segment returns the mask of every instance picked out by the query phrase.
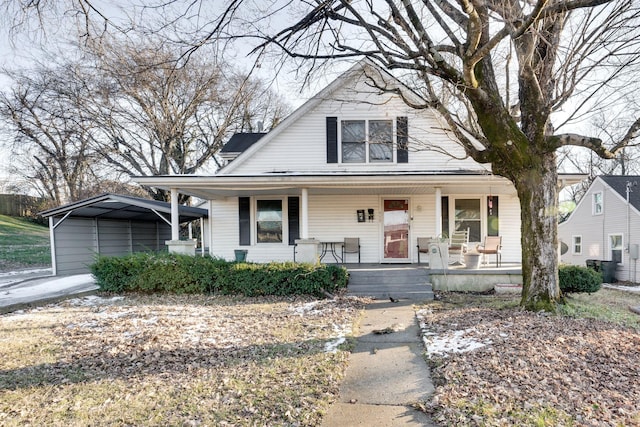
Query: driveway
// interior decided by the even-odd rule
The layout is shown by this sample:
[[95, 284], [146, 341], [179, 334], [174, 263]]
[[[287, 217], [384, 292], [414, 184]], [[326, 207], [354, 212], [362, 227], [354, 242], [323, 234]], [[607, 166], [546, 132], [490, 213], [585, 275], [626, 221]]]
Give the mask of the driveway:
[[30, 306], [44, 304], [61, 300], [72, 297], [94, 293], [98, 288], [92, 275], [86, 274], [67, 276], [52, 276], [50, 269], [26, 270], [14, 272], [6, 272], [0, 273], [0, 313], [10, 312]]

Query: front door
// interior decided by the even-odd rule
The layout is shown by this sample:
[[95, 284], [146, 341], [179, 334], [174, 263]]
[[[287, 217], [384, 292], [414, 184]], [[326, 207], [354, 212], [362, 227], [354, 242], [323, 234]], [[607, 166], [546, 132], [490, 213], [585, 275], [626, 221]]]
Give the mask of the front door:
[[409, 204], [407, 199], [384, 199], [384, 206], [383, 220], [384, 228], [383, 237], [384, 257], [384, 261], [409, 261]]

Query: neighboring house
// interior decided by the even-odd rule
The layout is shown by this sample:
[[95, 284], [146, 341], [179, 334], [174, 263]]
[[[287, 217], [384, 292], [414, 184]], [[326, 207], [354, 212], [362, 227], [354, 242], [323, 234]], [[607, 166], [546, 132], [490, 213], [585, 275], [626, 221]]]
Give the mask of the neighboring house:
[[559, 225], [559, 239], [568, 246], [568, 250], [561, 256], [561, 262], [584, 266], [588, 259], [612, 261], [617, 261], [616, 279], [637, 281], [636, 273], [638, 254], [638, 246], [640, 239], [640, 176], [600, 176], [595, 179], [568, 219]]
[[[298, 262], [317, 259], [317, 242], [334, 242], [336, 252], [340, 254], [339, 243], [346, 237], [360, 238], [360, 261], [369, 263], [418, 262], [417, 237], [446, 236], [459, 229], [469, 229], [471, 249], [487, 235], [502, 235], [502, 262], [521, 262], [519, 201], [513, 186], [507, 179], [492, 174], [488, 165], [481, 165], [468, 158], [441, 116], [433, 108], [414, 109], [406, 105], [398, 95], [376, 89], [371, 81], [383, 82], [410, 97], [414, 94], [388, 74], [365, 61], [357, 64], [296, 110], [278, 126], [265, 135], [236, 136], [221, 153], [230, 162], [213, 176], [178, 175], [133, 178], [139, 183], [208, 200], [210, 255], [233, 260], [235, 249], [247, 249], [249, 261], [293, 260], [295, 250]], [[357, 262], [357, 254], [347, 254], [347, 262]], [[567, 184], [574, 183], [576, 177], [566, 176]]]

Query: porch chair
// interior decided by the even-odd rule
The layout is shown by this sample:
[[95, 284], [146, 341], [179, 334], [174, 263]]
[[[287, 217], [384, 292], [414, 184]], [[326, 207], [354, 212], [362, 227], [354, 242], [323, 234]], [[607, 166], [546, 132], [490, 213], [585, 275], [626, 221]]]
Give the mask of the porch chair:
[[483, 254], [483, 264], [486, 264], [486, 254], [496, 254], [496, 267], [499, 267], [501, 263], [501, 244], [502, 236], [485, 236], [485, 240], [483, 245], [479, 245], [475, 248], [477, 252]]
[[[453, 232], [450, 238], [449, 251], [449, 263], [452, 264], [457, 263], [462, 264], [463, 258], [463, 254], [467, 252], [468, 248], [469, 236], [469, 227], [465, 230], [458, 230]], [[451, 256], [453, 255], [457, 255], [457, 259]]]
[[342, 261], [344, 264], [346, 260], [345, 258], [346, 254], [353, 254], [358, 253], [358, 262], [359, 264], [361, 259], [360, 254], [360, 247], [359, 238], [344, 238], [344, 242], [342, 246]]
[[417, 240], [417, 247], [418, 261], [418, 265], [420, 262], [420, 254], [423, 253], [428, 253], [429, 251], [429, 241], [433, 239], [425, 237], [418, 237]]

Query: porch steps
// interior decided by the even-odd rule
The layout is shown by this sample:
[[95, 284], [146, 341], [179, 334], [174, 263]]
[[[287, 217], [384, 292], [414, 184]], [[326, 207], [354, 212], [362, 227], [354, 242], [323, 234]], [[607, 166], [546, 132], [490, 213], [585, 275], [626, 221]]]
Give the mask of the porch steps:
[[349, 280], [346, 292], [350, 295], [372, 297], [376, 299], [405, 299], [417, 301], [432, 300], [434, 296], [427, 269], [421, 267], [398, 265], [399, 266], [387, 265], [362, 266], [354, 265], [347, 267], [349, 274]]

